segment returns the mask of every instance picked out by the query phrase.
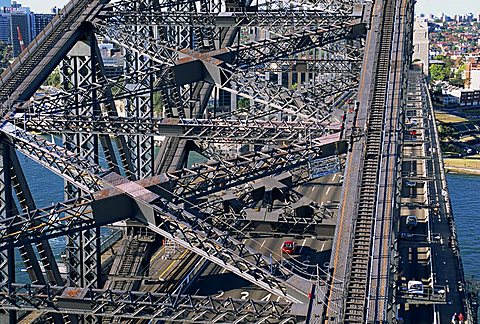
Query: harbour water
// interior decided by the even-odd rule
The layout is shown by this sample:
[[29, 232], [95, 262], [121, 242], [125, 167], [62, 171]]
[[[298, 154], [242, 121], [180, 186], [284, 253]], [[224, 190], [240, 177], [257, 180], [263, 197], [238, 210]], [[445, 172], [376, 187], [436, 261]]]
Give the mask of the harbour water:
[[480, 235], [480, 216], [479, 212], [480, 192], [480, 176], [465, 175], [457, 174], [447, 174], [447, 180], [456, 226], [462, 259], [466, 276], [474, 276], [480, 280], [480, 274], [478, 271], [480, 256], [480, 240], [478, 239]]
[[[54, 203], [63, 201], [63, 187], [64, 183], [63, 179], [20, 153], [18, 153], [19, 160], [28, 181], [29, 186], [35, 201], [37, 208], [46, 207]], [[63, 237], [60, 237], [49, 240], [56, 259], [60, 261], [60, 257], [65, 249], [65, 241]], [[201, 162], [206, 159], [197, 153], [192, 152], [189, 157], [187, 165], [191, 166], [193, 164]], [[30, 282], [28, 275], [25, 271], [18, 271], [16, 274], [16, 282], [26, 283]], [[16, 269], [23, 269], [24, 265], [17, 250], [16, 257]], [[107, 229], [102, 229], [102, 234], [108, 235], [110, 231]]]
[[[462, 257], [466, 275], [473, 275], [480, 278], [477, 268], [480, 258], [480, 241], [478, 238], [480, 235], [480, 216], [478, 206], [478, 202], [480, 202], [480, 176], [475, 176], [452, 174], [448, 174], [447, 178], [459, 240]], [[20, 161], [28, 178], [32, 193], [36, 201], [38, 207], [44, 207], [63, 199], [63, 180], [59, 177], [32, 161], [19, 154]], [[64, 238], [57, 238], [50, 241], [56, 257], [58, 258], [64, 249]], [[18, 281], [23, 282], [29, 281], [25, 272], [19, 272], [17, 278]], [[17, 269], [22, 268], [21, 260], [17, 257]], [[198, 162], [200, 158], [196, 157], [190, 163]]]

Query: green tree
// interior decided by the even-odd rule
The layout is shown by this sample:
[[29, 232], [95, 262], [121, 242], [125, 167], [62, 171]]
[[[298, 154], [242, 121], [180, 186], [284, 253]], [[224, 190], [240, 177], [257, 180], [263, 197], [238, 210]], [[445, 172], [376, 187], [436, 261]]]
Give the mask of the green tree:
[[237, 105], [239, 110], [245, 110], [250, 107], [250, 100], [246, 98], [240, 98]]
[[430, 67], [430, 74], [433, 82], [434, 81], [442, 81], [446, 80], [448, 75], [449, 75], [450, 70], [445, 66], [439, 65], [440, 64], [435, 64]]
[[462, 78], [458, 78], [457, 77], [449, 79], [449, 84], [457, 87], [463, 88], [464, 86], [464, 80]]
[[161, 116], [163, 112], [163, 101], [160, 92], [155, 92], [153, 95], [153, 107], [154, 115], [157, 117], [161, 117]]
[[58, 88], [60, 88], [61, 84], [60, 72], [58, 68], [55, 68], [52, 72], [48, 77], [45, 83], [46, 85]]

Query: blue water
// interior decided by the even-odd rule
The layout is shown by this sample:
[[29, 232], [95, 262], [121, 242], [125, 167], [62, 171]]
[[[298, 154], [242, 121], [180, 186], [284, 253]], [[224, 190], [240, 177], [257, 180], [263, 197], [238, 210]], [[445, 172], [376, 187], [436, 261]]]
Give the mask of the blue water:
[[[24, 172], [37, 207], [46, 207], [54, 203], [59, 202], [64, 200], [63, 188], [64, 184], [63, 179], [20, 153], [18, 153], [19, 160]], [[25, 267], [17, 249], [16, 258], [16, 269], [18, 270], [16, 274], [16, 281], [19, 282], [26, 283], [30, 281], [26, 272], [21, 270]], [[60, 237], [49, 240], [56, 259], [60, 261], [60, 256], [65, 249], [65, 241], [64, 237]], [[190, 166], [195, 163], [201, 162], [206, 159], [194, 151], [189, 155], [188, 164]], [[102, 236], [108, 234], [110, 230], [102, 227]]]
[[480, 176], [476, 176], [455, 174], [447, 174], [447, 181], [449, 189], [456, 226], [462, 259], [464, 267], [465, 275], [475, 275], [478, 279], [480, 275], [478, 268], [480, 257], [480, 241], [478, 238], [480, 235], [480, 215], [479, 211], [480, 195]]
[[[37, 207], [46, 207], [54, 203], [59, 202], [64, 200], [63, 195], [63, 179], [18, 152], [18, 157], [21, 164]], [[49, 240], [56, 259], [60, 260], [60, 255], [65, 248], [65, 241], [63, 237], [60, 237]], [[16, 267], [17, 271], [16, 278], [17, 282], [29, 282], [28, 274], [20, 269], [24, 267], [17, 250], [16, 261]]]

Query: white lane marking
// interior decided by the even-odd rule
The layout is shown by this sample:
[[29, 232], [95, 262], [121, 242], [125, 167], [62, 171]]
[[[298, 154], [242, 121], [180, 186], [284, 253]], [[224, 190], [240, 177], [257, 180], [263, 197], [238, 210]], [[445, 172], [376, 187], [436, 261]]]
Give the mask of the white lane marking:
[[306, 242], [306, 239], [304, 239], [304, 242], [303, 240], [302, 245], [299, 251], [299, 253], [301, 253], [304, 246]]
[[325, 242], [323, 242], [321, 247], [320, 251], [323, 251], [324, 245], [325, 247]]
[[322, 200], [321, 205], [322, 206], [323, 206], [324, 202]]
[[266, 241], [267, 240], [264, 240], [261, 245], [261, 249], [263, 247]]
[[272, 295], [270, 292], [269, 294], [268, 294], [260, 300], [263, 301], [268, 301], [266, 302], [270, 301], [270, 299]]
[[337, 174], [334, 174], [332, 180], [333, 181], [335, 181]]
[[313, 192], [316, 187], [314, 186], [313, 186], [311, 191]]
[[328, 187], [326, 192], [325, 195], [328, 195], [329, 191], [330, 191], [331, 187]]

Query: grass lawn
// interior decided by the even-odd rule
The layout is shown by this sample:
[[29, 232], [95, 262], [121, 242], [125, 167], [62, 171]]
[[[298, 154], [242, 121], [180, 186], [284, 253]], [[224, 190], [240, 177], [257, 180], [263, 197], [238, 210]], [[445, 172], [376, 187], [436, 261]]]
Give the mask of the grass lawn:
[[439, 121], [445, 123], [456, 123], [467, 122], [468, 120], [464, 118], [454, 115], [439, 111], [435, 111], [435, 118]]
[[444, 159], [444, 163], [446, 167], [470, 168], [473, 168], [480, 169], [480, 155], [472, 155], [474, 156], [470, 156], [467, 158], [448, 158]]
[[475, 140], [479, 138], [480, 137], [476, 134], [474, 135], [466, 136], [461, 138], [461, 139], [458, 141], [463, 143]]

